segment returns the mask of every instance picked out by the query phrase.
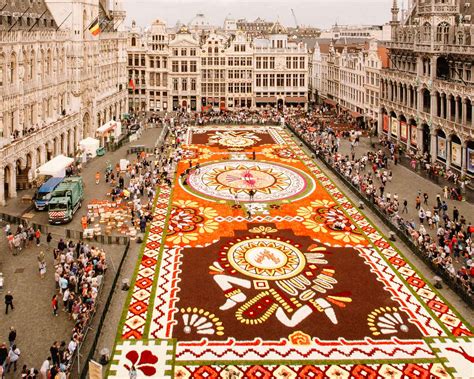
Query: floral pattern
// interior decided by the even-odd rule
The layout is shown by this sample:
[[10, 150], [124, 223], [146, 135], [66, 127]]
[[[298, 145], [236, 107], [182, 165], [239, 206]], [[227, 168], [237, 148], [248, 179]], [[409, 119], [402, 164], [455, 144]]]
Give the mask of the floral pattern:
[[193, 241], [197, 241], [199, 234], [211, 233], [217, 230], [219, 225], [214, 219], [218, 214], [212, 207], [200, 207], [197, 202], [189, 200], [179, 200], [174, 202], [170, 212], [168, 227], [167, 240], [175, 244], [187, 244]]
[[365, 238], [356, 226], [349, 218], [339, 207], [337, 204], [329, 200], [318, 200], [311, 202], [309, 206], [300, 207], [297, 211], [298, 215], [304, 218], [303, 224], [306, 228], [318, 233], [327, 233], [334, 241], [341, 242], [348, 244], [359, 244], [365, 241]]
[[150, 350], [143, 350], [140, 354], [136, 351], [132, 350], [127, 353], [126, 357], [130, 362], [130, 364], [124, 364], [125, 368], [130, 371], [134, 368], [134, 369], [139, 370], [146, 376], [152, 376], [156, 373], [156, 369], [154, 366], [158, 361], [158, 357], [153, 354]]
[[302, 346], [311, 344], [311, 337], [307, 334], [301, 331], [296, 331], [292, 333], [291, 333], [288, 338], [291, 343], [295, 345], [302, 345]]

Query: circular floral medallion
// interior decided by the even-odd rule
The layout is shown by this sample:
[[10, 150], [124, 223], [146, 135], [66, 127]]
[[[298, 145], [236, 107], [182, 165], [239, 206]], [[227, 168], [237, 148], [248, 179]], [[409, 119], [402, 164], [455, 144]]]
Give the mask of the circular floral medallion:
[[271, 202], [295, 197], [300, 198], [308, 195], [314, 187], [314, 181], [307, 175], [299, 170], [278, 164], [267, 162], [237, 161], [227, 161], [200, 166], [199, 174], [193, 173], [188, 180], [189, 188], [183, 186], [187, 190], [191, 189], [201, 195], [213, 199], [235, 200], [235, 197], [244, 202], [250, 201], [250, 192], [254, 194], [252, 200], [256, 202]]
[[282, 241], [271, 239], [258, 238], [239, 242], [233, 245], [229, 250], [227, 256], [228, 262], [238, 271], [243, 274], [254, 278], [268, 280], [281, 280], [290, 278], [299, 274], [305, 266], [306, 260], [302, 252], [294, 246]]
[[210, 136], [209, 141], [212, 143], [217, 143], [222, 146], [226, 147], [235, 148], [243, 148], [252, 146], [256, 143], [260, 141], [260, 138], [251, 132], [243, 131], [245, 132], [231, 131], [226, 131], [222, 132], [218, 130], [215, 134]]

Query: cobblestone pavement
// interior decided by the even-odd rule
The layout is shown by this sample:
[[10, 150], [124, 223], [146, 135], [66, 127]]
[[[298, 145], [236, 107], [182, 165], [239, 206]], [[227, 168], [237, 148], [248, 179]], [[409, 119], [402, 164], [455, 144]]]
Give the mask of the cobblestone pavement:
[[[11, 326], [15, 327], [17, 331], [17, 345], [21, 351], [21, 356], [19, 362], [19, 371], [24, 363], [31, 367], [39, 368], [42, 362], [48, 355], [51, 344], [56, 340], [69, 342], [73, 325], [67, 318], [65, 312], [60, 312], [58, 317], [53, 316], [50, 305], [51, 297], [56, 293], [55, 286], [52, 250], [46, 251], [47, 246], [43, 245], [37, 248], [36, 244], [23, 250], [15, 256], [9, 251], [3, 231], [0, 242], [0, 270], [5, 278], [4, 289], [0, 293], [1, 301], [0, 322], [0, 342], [8, 342], [8, 333]], [[42, 249], [46, 254], [47, 272], [44, 279], [40, 278], [38, 270], [37, 255]], [[4, 305], [4, 297], [8, 290], [13, 292], [15, 309], [6, 315]], [[20, 373], [9, 373], [5, 378], [18, 378]]]
[[[5, 279], [4, 289], [0, 291], [1, 308], [0, 313], [0, 343], [8, 341], [9, 326], [14, 326], [18, 332], [17, 344], [22, 353], [19, 362], [19, 371], [24, 364], [38, 368], [49, 353], [49, 346], [56, 340], [69, 342], [73, 325], [62, 311], [58, 317], [54, 317], [51, 312], [50, 301], [55, 291], [52, 251], [46, 252], [47, 246], [43, 245], [39, 247], [33, 245], [16, 256], [9, 252], [4, 233], [0, 231], [0, 269]], [[154, 128], [145, 131], [140, 140], [127, 145], [116, 151], [94, 160], [84, 169], [82, 174], [86, 187], [84, 204], [93, 199], [103, 199], [109, 187], [104, 181], [96, 186], [94, 175], [97, 170], [104, 172], [108, 159], [114, 164], [121, 158], [127, 157], [126, 150], [132, 145], [144, 145], [152, 148], [162, 129]], [[124, 246], [112, 245], [105, 245], [109, 269], [104, 282], [104, 288], [100, 295], [99, 314], [121, 258]], [[21, 203], [21, 196], [27, 192], [19, 191], [17, 199], [10, 199], [6, 207], [0, 208], [2, 212], [20, 216], [28, 206]], [[54, 237], [64, 236], [64, 228], [80, 230], [80, 215], [87, 210], [85, 206], [74, 217], [72, 222], [64, 226], [54, 226]], [[44, 280], [39, 277], [37, 261], [37, 256], [40, 250], [45, 251], [47, 259], [47, 273]], [[126, 269], [129, 261], [128, 267], [133, 271], [139, 244], [133, 243], [124, 267], [124, 273], [130, 275]], [[3, 302], [6, 291], [13, 291], [15, 310], [6, 315]], [[116, 309], [111, 308], [109, 315], [113, 318], [114, 313], [121, 314], [124, 299], [116, 295], [114, 304]], [[37, 212], [33, 221], [47, 224], [47, 212]], [[109, 334], [113, 344], [118, 322], [112, 322]], [[7, 374], [6, 378], [19, 378], [19, 372]], [[90, 334], [94, 333], [98, 318], [95, 317]], [[6, 224], [0, 223], [2, 228]], [[118, 289], [118, 294], [123, 293]], [[46, 236], [42, 236], [43, 242]], [[109, 325], [108, 321], [104, 324]]]
[[[104, 175], [108, 160], [114, 166], [121, 159], [125, 158], [130, 160], [134, 160], [134, 155], [127, 156], [127, 150], [132, 146], [142, 145], [150, 148], [154, 147], [156, 140], [161, 132], [161, 128], [151, 128], [144, 131], [141, 138], [139, 140], [123, 146], [114, 152], [107, 152], [104, 156], [95, 158], [84, 167], [81, 175], [84, 181], [85, 195], [83, 203], [83, 207], [79, 209], [73, 219], [69, 224], [56, 226], [50, 225], [50, 230], [60, 236], [65, 228], [76, 230], [82, 230], [81, 223], [81, 216], [87, 213], [87, 203], [94, 199], [104, 199], [106, 193], [110, 190], [110, 185], [105, 182]], [[6, 207], [0, 208], [1, 212], [17, 216], [21, 216], [28, 208], [28, 204], [24, 204], [21, 200], [22, 196], [28, 193], [33, 194], [33, 190], [27, 191], [18, 191], [18, 196], [14, 199], [8, 199]], [[40, 224], [48, 224], [48, 217], [47, 212], [40, 212], [34, 211], [34, 216], [32, 222]], [[101, 174], [101, 180], [99, 186], [95, 182], [95, 174], [98, 170]]]
[[[440, 195], [443, 201], [444, 199], [442, 195], [442, 187], [424, 178], [407, 168], [401, 165], [395, 165], [389, 159], [389, 168], [393, 173], [393, 180], [385, 185], [385, 193], [390, 193], [391, 195], [398, 194], [400, 205], [406, 198], [408, 202], [408, 214], [402, 214], [401, 216], [406, 219], [415, 221], [417, 229], [419, 225], [418, 212], [415, 208], [416, 198], [419, 192], [428, 194], [428, 205], [422, 205], [425, 211], [429, 209], [433, 212], [433, 208], [436, 204], [436, 195]], [[465, 216], [467, 223], [474, 222], [474, 205], [466, 201], [456, 201], [448, 199], [446, 201], [448, 205], [448, 215], [451, 219], [454, 206], [458, 208], [461, 215]], [[361, 138], [360, 144], [355, 148], [356, 158], [359, 158], [368, 151], [373, 151], [370, 145], [368, 138]], [[340, 153], [350, 155], [350, 142], [345, 139], [341, 141]], [[427, 222], [425, 222], [425, 228], [431, 235], [435, 236], [437, 230], [428, 228]]]

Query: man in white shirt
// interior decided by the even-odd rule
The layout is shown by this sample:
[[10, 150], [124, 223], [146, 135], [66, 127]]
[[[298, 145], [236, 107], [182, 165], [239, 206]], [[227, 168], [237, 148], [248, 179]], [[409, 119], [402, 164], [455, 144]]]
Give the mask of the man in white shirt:
[[50, 370], [51, 362], [51, 357], [48, 357], [43, 363], [41, 366], [40, 371], [40, 379], [46, 379], [48, 378], [48, 374]]
[[15, 344], [10, 348], [8, 356], [8, 362], [9, 362], [6, 369], [6, 373], [8, 373], [12, 365], [14, 368], [14, 372], [18, 371], [17, 370], [17, 362], [21, 354], [21, 353], [19, 349]]

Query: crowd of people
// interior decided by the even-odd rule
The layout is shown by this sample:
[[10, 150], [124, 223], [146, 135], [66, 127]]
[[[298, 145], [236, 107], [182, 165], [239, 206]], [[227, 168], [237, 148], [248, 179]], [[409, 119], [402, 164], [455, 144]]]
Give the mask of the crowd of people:
[[386, 185], [394, 178], [389, 166], [397, 161], [396, 150], [382, 138], [379, 150], [369, 151], [357, 158], [355, 154], [355, 147], [358, 143], [356, 132], [345, 136], [351, 140], [351, 154], [344, 155], [339, 152], [341, 140], [344, 136], [324, 128], [317, 114], [313, 113], [303, 119], [294, 118], [288, 121], [291, 127], [316, 153], [320, 157], [337, 170], [360, 191], [361, 196], [367, 197], [378, 209], [389, 217], [397, 229], [403, 230], [426, 257], [442, 272], [447, 274], [454, 282], [458, 283], [469, 296], [473, 295], [474, 287], [474, 264], [472, 258], [474, 254], [474, 225], [463, 216], [455, 206], [451, 211], [446, 201], [452, 196], [445, 189], [430, 203], [428, 194], [418, 191], [412, 203], [418, 214], [418, 220], [408, 219], [403, 215], [408, 213], [408, 198], [401, 199], [398, 194], [386, 191]]

